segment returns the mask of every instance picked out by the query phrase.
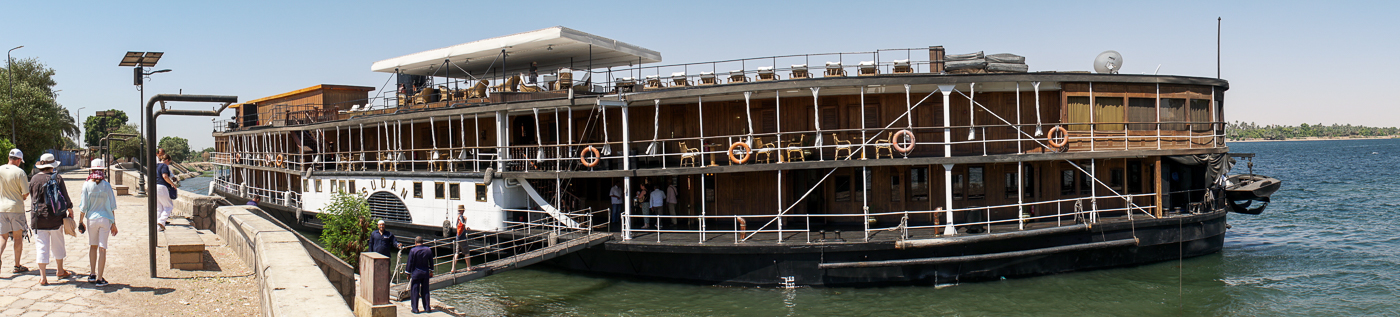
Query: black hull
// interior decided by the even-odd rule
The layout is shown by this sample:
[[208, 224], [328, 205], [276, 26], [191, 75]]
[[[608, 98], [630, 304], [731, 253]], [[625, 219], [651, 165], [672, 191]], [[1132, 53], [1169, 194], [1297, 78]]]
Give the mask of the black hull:
[[[1226, 210], [1186, 217], [1097, 224], [1084, 230], [1062, 230], [1041, 234], [1005, 235], [963, 244], [927, 247], [898, 247], [894, 242], [823, 244], [791, 243], [783, 245], [754, 246], [716, 243], [699, 246], [614, 241], [552, 260], [552, 265], [571, 270], [646, 279], [735, 286], [782, 286], [786, 277], [795, 285], [840, 286], [935, 285], [1054, 274], [1067, 272], [1138, 265], [1209, 254], [1221, 251], [1226, 227]], [[876, 261], [941, 259], [956, 259], [952, 263], [892, 265], [887, 263], [874, 267], [819, 268], [820, 265], [833, 266], [869, 265]], [[1054, 248], [1061, 249], [1095, 245], [1105, 246], [1055, 252], [1040, 252]], [[1122, 245], [1135, 239], [1135, 245]]]

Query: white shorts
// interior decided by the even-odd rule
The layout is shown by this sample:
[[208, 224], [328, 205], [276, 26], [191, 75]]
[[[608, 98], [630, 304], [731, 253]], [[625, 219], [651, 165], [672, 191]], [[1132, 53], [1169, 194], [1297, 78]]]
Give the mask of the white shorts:
[[111, 234], [111, 229], [112, 223], [110, 219], [99, 217], [94, 219], [90, 219], [87, 225], [89, 245], [92, 246], [97, 246], [104, 249], [108, 248], [108, 238]]
[[66, 250], [64, 242], [64, 234], [62, 229], [55, 229], [51, 230], [35, 230], [37, 253], [36, 262], [40, 264], [45, 264], [50, 263], [50, 260], [63, 260], [66, 256]]

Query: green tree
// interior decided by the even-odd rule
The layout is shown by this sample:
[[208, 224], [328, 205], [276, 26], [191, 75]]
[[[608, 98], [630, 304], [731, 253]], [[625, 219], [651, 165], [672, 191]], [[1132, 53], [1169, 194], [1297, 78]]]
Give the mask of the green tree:
[[366, 250], [370, 234], [374, 227], [375, 219], [371, 216], [369, 207], [365, 198], [353, 193], [340, 191], [333, 196], [329, 205], [319, 210], [318, 217], [324, 225], [320, 238], [321, 243], [334, 255], [352, 265], [356, 265], [360, 254]]
[[[112, 140], [110, 144], [111, 146], [111, 152], [114, 158], [137, 158], [141, 153], [141, 144], [145, 141], [138, 137], [133, 137], [126, 141], [122, 141]], [[138, 126], [129, 124], [120, 127], [114, 132], [132, 134], [137, 134]]]
[[84, 141], [87, 145], [99, 145], [100, 139], [104, 137], [109, 133], [108, 129], [115, 127], [119, 128], [127, 123], [128, 117], [125, 113], [119, 110], [113, 109], [108, 111], [116, 113], [114, 115], [102, 117], [95, 116], [91, 116], [86, 119], [84, 123], [85, 130]]
[[159, 148], [164, 149], [174, 162], [185, 162], [189, 157], [190, 152], [187, 139], [175, 136], [168, 136], [163, 138], [158, 142]]
[[5, 101], [0, 109], [0, 126], [4, 126], [6, 131], [0, 130], [0, 135], [16, 134], [12, 141], [15, 145], [26, 153], [26, 162], [31, 163], [45, 150], [63, 147], [67, 139], [78, 135], [79, 129], [71, 113], [56, 101], [57, 96], [53, 88], [57, 83], [52, 79], [56, 72], [33, 58], [16, 60], [10, 66], [6, 66], [4, 74], [0, 78], [0, 86], [10, 90], [10, 79], [13, 75], [13, 97], [8, 91], [3, 96]]

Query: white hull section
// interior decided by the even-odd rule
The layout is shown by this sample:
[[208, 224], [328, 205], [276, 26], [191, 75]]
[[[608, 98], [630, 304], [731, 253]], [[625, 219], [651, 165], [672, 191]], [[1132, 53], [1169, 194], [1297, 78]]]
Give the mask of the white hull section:
[[456, 211], [460, 208], [464, 210], [467, 228], [476, 231], [502, 231], [506, 225], [507, 217], [505, 209], [526, 209], [530, 207], [529, 194], [518, 183], [496, 180], [487, 186], [480, 178], [455, 179], [435, 178], [409, 178], [397, 179], [361, 177], [311, 177], [303, 188], [308, 190], [301, 193], [303, 210], [319, 212], [329, 205], [334, 193], [344, 190], [357, 193], [370, 201], [371, 213], [387, 222], [395, 222], [426, 226], [456, 226]]

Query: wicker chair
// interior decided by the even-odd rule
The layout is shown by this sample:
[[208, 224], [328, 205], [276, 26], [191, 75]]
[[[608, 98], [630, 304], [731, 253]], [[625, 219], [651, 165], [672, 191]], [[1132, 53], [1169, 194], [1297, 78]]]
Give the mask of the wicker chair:
[[805, 145], [805, 134], [799, 134], [799, 138], [787, 144], [787, 148], [785, 149], [785, 153], [787, 157], [787, 161], [794, 161], [792, 158], [794, 155], [798, 157], [798, 161], [799, 160], [805, 161], [805, 156], [809, 154], [809, 150], [800, 148]]
[[755, 138], [754, 142], [757, 146], [753, 149], [756, 154], [755, 161], [767, 163], [771, 162], [775, 153], [780, 150], [774, 142], [763, 143], [760, 138]]
[[877, 139], [876, 144], [873, 145], [876, 149], [876, 153], [875, 157], [877, 160], [880, 156], [882, 149], [888, 157], [893, 158], [893, 152], [891, 139], [887, 133], [885, 139]]
[[506, 81], [499, 85], [491, 87], [493, 91], [501, 92], [508, 91], [513, 92], [518, 91], [517, 87], [520, 83], [521, 79], [519, 75], [515, 75], [507, 79]]
[[[852, 153], [852, 149], [853, 147], [850, 141], [841, 140], [836, 133], [832, 133], [832, 138], [836, 149], [834, 153], [837, 159], [849, 159], [849, 157]], [[840, 156], [841, 151], [846, 151], [847, 156]]]
[[696, 161], [701, 154], [699, 148], [688, 148], [684, 141], [678, 142], [681, 152], [681, 157], [680, 166], [685, 166], [688, 159], [691, 166], [697, 166]]
[[488, 86], [489, 82], [486, 80], [480, 80], [473, 86], [467, 90], [467, 98], [485, 98], [487, 95]]

